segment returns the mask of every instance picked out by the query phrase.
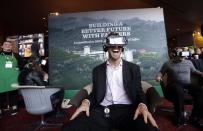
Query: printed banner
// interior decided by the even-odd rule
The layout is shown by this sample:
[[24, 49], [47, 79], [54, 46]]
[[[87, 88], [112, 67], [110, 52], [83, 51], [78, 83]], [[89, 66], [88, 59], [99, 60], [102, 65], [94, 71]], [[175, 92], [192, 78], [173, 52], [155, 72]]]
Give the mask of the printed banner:
[[139, 65], [141, 69], [142, 80], [145, 80], [153, 84], [155, 75], [159, 70], [161, 65], [168, 59], [167, 48], [163, 10], [162, 8], [150, 8], [146, 9], [138, 9], [116, 10], [101, 11], [87, 12], [73, 13], [61, 14], [57, 16], [49, 16], [49, 73], [50, 85], [62, 85], [69, 89], [80, 89], [91, 82], [92, 78], [92, 69], [106, 60], [107, 54], [103, 50], [102, 42], [104, 42], [105, 38], [109, 32], [118, 32], [122, 36], [126, 36], [128, 40], [128, 43], [122, 55], [123, 59], [133, 62]]

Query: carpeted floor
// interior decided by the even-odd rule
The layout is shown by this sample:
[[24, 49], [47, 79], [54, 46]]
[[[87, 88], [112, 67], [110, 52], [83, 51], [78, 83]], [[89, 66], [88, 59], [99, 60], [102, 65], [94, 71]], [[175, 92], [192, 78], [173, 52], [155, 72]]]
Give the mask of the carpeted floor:
[[[36, 128], [38, 123], [36, 123], [40, 121], [40, 116], [32, 115], [26, 112], [27, 111], [23, 108], [20, 108], [17, 114], [12, 116], [11, 114], [10, 116], [10, 112], [6, 112], [0, 119], [0, 131], [32, 131]], [[157, 108], [156, 112], [153, 114], [161, 131], [200, 131], [200, 130], [193, 127], [189, 124], [184, 126], [178, 127], [174, 126], [173, 122], [174, 120], [174, 113], [169, 111], [168, 110], [172, 109], [172, 105], [168, 101], [164, 100], [163, 105]], [[74, 110], [73, 108], [69, 109], [66, 109], [62, 112], [59, 114], [54, 113], [48, 114], [45, 116], [46, 120], [50, 125], [50, 123], [54, 124], [58, 124], [59, 125], [51, 126], [45, 126], [39, 129], [41, 130], [38, 131], [60, 131], [60, 128], [63, 123], [68, 121], [68, 119]], [[190, 109], [191, 111], [191, 107], [187, 107], [189, 111]]]

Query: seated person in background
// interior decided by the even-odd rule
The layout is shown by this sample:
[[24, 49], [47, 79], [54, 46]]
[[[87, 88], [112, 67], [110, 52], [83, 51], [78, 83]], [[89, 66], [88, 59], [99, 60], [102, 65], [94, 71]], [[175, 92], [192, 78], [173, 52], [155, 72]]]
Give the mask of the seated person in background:
[[168, 62], [164, 63], [159, 73], [157, 74], [156, 79], [158, 82], [162, 81], [163, 77], [167, 77], [167, 80], [165, 84], [165, 97], [170, 100], [173, 104], [174, 106], [177, 119], [176, 120], [176, 124], [179, 125], [184, 124], [185, 121], [183, 112], [184, 110], [184, 90], [188, 90], [189, 94], [191, 94], [194, 99], [194, 102], [192, 114], [190, 118], [190, 120], [194, 122], [194, 123], [198, 123], [199, 119], [203, 114], [203, 89], [202, 89], [198, 86], [192, 84], [191, 81], [191, 77], [190, 79], [191, 73], [201, 76], [202, 77], [203, 77], [203, 73], [199, 72], [201, 71], [196, 70], [194, 66], [190, 60], [185, 60], [183, 56], [181, 56], [181, 53], [176, 50], [174, 50], [173, 55], [174, 57], [170, 60]]
[[[34, 57], [30, 57], [32, 58], [29, 58], [28, 62], [25, 66], [24, 68], [20, 73], [18, 78], [19, 84], [20, 85], [24, 85], [41, 86], [47, 86], [48, 84], [48, 74], [42, 70], [42, 69], [39, 63], [40, 63], [38, 58]], [[63, 113], [61, 109], [61, 105], [63, 98], [64, 94], [64, 90], [63, 89], [59, 89], [61, 90], [56, 92], [50, 96], [52, 107], [54, 110], [53, 114], [54, 113], [56, 113], [56, 117], [63, 115], [64, 115], [64, 111]], [[44, 94], [47, 91], [49, 92], [49, 90], [44, 90], [43, 89]]]
[[[104, 47], [104, 51], [108, 51], [109, 57], [107, 61], [93, 69], [93, 87], [91, 92], [87, 99], [83, 100], [82, 103], [72, 116], [69, 122], [62, 127], [62, 131], [109, 131], [115, 127], [121, 131], [158, 131], [157, 125], [154, 119], [151, 114], [148, 110], [146, 104], [145, 96], [141, 88], [141, 78], [139, 66], [135, 64], [127, 62], [121, 58], [121, 53], [124, 48], [123, 47], [126, 43], [126, 38], [120, 36], [116, 33], [112, 32], [107, 36], [106, 41]], [[78, 116], [81, 112], [85, 112], [87, 114]]]
[[19, 85], [34, 85], [39, 86], [48, 85], [48, 74], [43, 71], [41, 67], [40, 67], [38, 63], [38, 59], [34, 57], [32, 57], [27, 61], [29, 62], [25, 65], [24, 69], [20, 72], [18, 79], [19, 83]]

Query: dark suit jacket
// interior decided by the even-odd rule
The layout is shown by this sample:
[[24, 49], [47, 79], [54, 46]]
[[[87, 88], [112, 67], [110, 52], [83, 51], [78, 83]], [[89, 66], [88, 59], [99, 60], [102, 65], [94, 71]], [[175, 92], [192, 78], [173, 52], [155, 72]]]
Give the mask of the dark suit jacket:
[[[136, 108], [139, 103], [146, 103], [144, 92], [142, 91], [141, 84], [141, 78], [140, 69], [138, 65], [123, 60], [123, 71], [122, 69], [123, 75], [123, 82], [126, 93], [132, 102], [132, 103], [135, 107]], [[106, 88], [106, 62], [98, 66], [93, 69], [93, 76], [92, 74], [93, 80], [93, 88], [91, 93], [88, 98], [90, 102], [90, 108], [93, 108], [101, 103], [105, 96]]]

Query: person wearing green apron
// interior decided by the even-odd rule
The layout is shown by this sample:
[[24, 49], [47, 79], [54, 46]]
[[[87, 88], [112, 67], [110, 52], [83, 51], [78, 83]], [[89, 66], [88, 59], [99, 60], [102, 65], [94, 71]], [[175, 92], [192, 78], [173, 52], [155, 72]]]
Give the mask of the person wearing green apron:
[[[18, 91], [10, 86], [12, 85], [10, 84], [17, 83], [18, 80], [19, 70], [23, 68], [23, 61], [21, 57], [17, 54], [12, 51], [12, 43], [8, 41], [5, 41], [1, 47], [2, 47], [2, 51], [0, 53], [0, 105], [1, 113], [3, 109], [12, 107], [12, 111], [16, 112], [17, 111], [18, 95]], [[4, 106], [6, 105], [7, 107]]]

